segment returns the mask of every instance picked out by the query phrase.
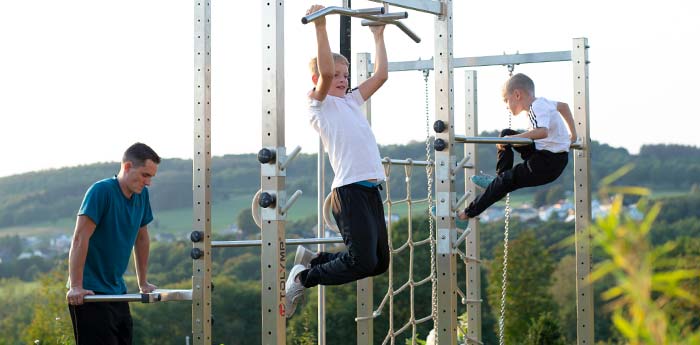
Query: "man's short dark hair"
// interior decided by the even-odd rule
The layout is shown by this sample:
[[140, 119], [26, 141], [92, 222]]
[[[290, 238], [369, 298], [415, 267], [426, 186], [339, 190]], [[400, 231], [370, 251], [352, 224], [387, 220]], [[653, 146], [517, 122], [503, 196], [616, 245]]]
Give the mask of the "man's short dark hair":
[[157, 153], [153, 149], [147, 145], [142, 143], [137, 142], [129, 147], [124, 153], [122, 160], [123, 163], [130, 161], [136, 167], [140, 167], [145, 165], [146, 160], [152, 160], [155, 164], [159, 164], [161, 160]]

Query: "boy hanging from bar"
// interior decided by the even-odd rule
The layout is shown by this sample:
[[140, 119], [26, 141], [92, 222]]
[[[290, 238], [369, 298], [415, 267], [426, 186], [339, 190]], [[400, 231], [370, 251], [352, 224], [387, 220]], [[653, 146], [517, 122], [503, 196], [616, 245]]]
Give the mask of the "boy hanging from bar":
[[[534, 81], [524, 74], [520, 73], [509, 78], [503, 86], [502, 96], [510, 112], [515, 116], [527, 113], [530, 126], [528, 131], [522, 133], [509, 129], [504, 129], [500, 136], [506, 138], [526, 138], [534, 140], [532, 144], [522, 146], [507, 144], [497, 144], [497, 153], [496, 176], [478, 175], [471, 177], [471, 181], [478, 187], [484, 190], [468, 207], [458, 213], [458, 217], [463, 220], [476, 217], [493, 204], [511, 192], [521, 188], [543, 185], [552, 182], [560, 176], [568, 162], [568, 152], [571, 144], [578, 140], [572, 114], [567, 104], [535, 96]], [[514, 166], [514, 150], [521, 154], [523, 162]]]
[[[312, 80], [315, 86], [308, 96], [310, 124], [319, 134], [328, 154], [335, 175], [332, 185], [331, 205], [333, 214], [346, 247], [345, 251], [334, 253], [314, 253], [300, 245], [297, 250], [294, 265], [289, 274], [286, 284], [286, 296], [285, 313], [288, 318], [292, 316], [298, 303], [304, 299], [304, 289], [319, 285], [339, 285], [384, 273], [388, 268], [390, 258], [382, 198], [379, 191], [382, 182], [386, 179], [375, 137], [360, 107], [366, 101], [388, 80], [388, 64], [383, 35], [384, 25], [369, 26], [374, 38], [376, 50], [376, 61], [373, 75], [353, 90], [348, 91], [348, 60], [340, 54], [331, 53], [327, 34], [325, 16], [314, 20], [317, 42], [317, 57], [311, 60]], [[307, 15], [323, 9], [322, 5], [314, 5], [306, 11]]]

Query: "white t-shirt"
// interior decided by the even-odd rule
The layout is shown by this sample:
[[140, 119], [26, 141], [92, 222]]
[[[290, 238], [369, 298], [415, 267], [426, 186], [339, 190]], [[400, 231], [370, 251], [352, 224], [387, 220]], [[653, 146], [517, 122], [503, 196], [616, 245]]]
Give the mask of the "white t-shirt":
[[537, 150], [546, 150], [555, 153], [564, 152], [568, 152], [571, 144], [570, 138], [567, 126], [561, 115], [557, 109], [557, 102], [549, 100], [538, 96], [532, 104], [528, 114], [530, 122], [530, 130], [537, 128], [548, 128], [548, 136], [542, 139], [535, 140], [535, 146]]
[[311, 125], [319, 134], [328, 153], [331, 165], [335, 174], [332, 186], [334, 188], [369, 179], [385, 180], [385, 174], [375, 137], [360, 107], [365, 102], [358, 90], [354, 90], [343, 97], [327, 95], [323, 102], [309, 97], [309, 112]]

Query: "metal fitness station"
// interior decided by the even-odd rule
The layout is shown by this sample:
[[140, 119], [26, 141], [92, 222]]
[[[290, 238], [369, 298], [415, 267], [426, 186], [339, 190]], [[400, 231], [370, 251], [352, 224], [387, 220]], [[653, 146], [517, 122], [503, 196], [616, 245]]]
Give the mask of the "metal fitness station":
[[[576, 38], [570, 51], [455, 58], [453, 54], [453, 0], [370, 0], [384, 5], [371, 9], [353, 9], [345, 7], [329, 7], [303, 18], [301, 23], [309, 23], [320, 17], [335, 14], [365, 19], [361, 25], [394, 24], [414, 41], [421, 39], [399, 20], [408, 17], [408, 12], [390, 13], [389, 5], [435, 15], [435, 50], [433, 60], [389, 62], [389, 71], [424, 71], [427, 91], [427, 73], [434, 72], [434, 150], [429, 150], [426, 160], [400, 160], [387, 158], [383, 162], [388, 177], [393, 166], [404, 167], [408, 194], [401, 200], [394, 200], [388, 187], [385, 202], [390, 216], [393, 205], [407, 203], [410, 217], [413, 204], [423, 204], [428, 210], [435, 200], [435, 227], [431, 224], [428, 238], [414, 240], [409, 226], [409, 240], [404, 244], [390, 247], [392, 255], [408, 249], [413, 263], [413, 248], [429, 244], [431, 251], [431, 274], [414, 280], [411, 267], [409, 281], [394, 289], [392, 279], [393, 263], [389, 269], [389, 288], [380, 305], [374, 310], [373, 281], [369, 278], [357, 282], [357, 344], [373, 344], [374, 333], [373, 320], [388, 308], [389, 331], [383, 342], [394, 344], [395, 337], [405, 331], [412, 331], [415, 344], [416, 325], [433, 320], [437, 344], [457, 344], [460, 331], [468, 344], [481, 344], [480, 242], [478, 220], [471, 219], [466, 230], [457, 229], [455, 212], [474, 198], [474, 186], [468, 178], [477, 168], [476, 144], [532, 143], [528, 140], [477, 137], [477, 73], [473, 70], [465, 70], [465, 134], [456, 134], [454, 126], [454, 69], [562, 61], [572, 61], [574, 94], [573, 111], [580, 144], [573, 145], [574, 169], [577, 320], [577, 344], [594, 344], [593, 303], [593, 287], [587, 280], [591, 267], [590, 232], [590, 148], [588, 97], [588, 44], [586, 38]], [[261, 231], [261, 239], [246, 241], [211, 241], [211, 0], [194, 0], [194, 73], [193, 231], [191, 235], [193, 267], [192, 290], [177, 290], [177, 300], [192, 300], [192, 338], [195, 345], [212, 344], [211, 281], [211, 252], [214, 248], [259, 246], [261, 250], [261, 338], [263, 344], [286, 345], [285, 292], [287, 249], [289, 245], [343, 243], [340, 237], [324, 238], [323, 229], [333, 226], [324, 203], [322, 147], [319, 154], [318, 237], [307, 239], [286, 239], [286, 216], [302, 192], [297, 191], [288, 197], [286, 187], [287, 168], [300, 151], [299, 146], [287, 154], [285, 139], [284, 64], [284, 0], [262, 1], [262, 64], [261, 149], [259, 153], [261, 186], [253, 201], [253, 216]], [[433, 284], [432, 313], [421, 318], [413, 315], [413, 288], [428, 282]], [[411, 291], [411, 319], [394, 328], [393, 297], [403, 291]], [[428, 170], [428, 193], [427, 199], [413, 200], [410, 194], [411, 170], [416, 166]], [[368, 53], [359, 53], [354, 65], [358, 83], [368, 78], [373, 68]], [[319, 290], [319, 344], [325, 344], [325, 315], [322, 290]], [[458, 323], [458, 299], [466, 308], [469, 327], [464, 331]], [[465, 169], [465, 192], [459, 196], [455, 186], [457, 175]], [[163, 292], [156, 296], [132, 296], [134, 301], [168, 300], [168, 293]], [[458, 257], [464, 264], [464, 282], [459, 282]], [[363, 107], [369, 120], [371, 115], [369, 100]], [[463, 144], [464, 155], [457, 155], [458, 144]]]

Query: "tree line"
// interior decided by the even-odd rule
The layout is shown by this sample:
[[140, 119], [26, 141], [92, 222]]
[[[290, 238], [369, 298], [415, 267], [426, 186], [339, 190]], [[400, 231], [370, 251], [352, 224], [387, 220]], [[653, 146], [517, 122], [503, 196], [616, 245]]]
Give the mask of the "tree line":
[[[75, 167], [35, 172], [0, 178], [0, 228], [44, 222], [71, 217], [76, 213], [87, 187], [95, 181], [115, 175], [119, 169], [119, 163], [99, 163]], [[597, 182], [622, 166], [631, 163], [635, 164], [635, 168], [618, 182], [622, 184], [666, 190], [687, 190], [700, 187], [700, 148], [680, 145], [647, 145], [642, 147], [638, 155], [630, 155], [626, 149], [612, 147], [593, 141], [591, 149], [591, 178], [594, 190]], [[259, 165], [254, 154], [216, 156], [212, 160], [212, 201], [223, 201], [237, 195], [252, 195], [259, 187]], [[174, 159], [163, 159], [151, 189], [152, 206], [158, 211], [189, 207], [192, 203], [192, 160]], [[316, 191], [316, 154], [301, 154], [288, 168], [287, 185], [289, 190], [301, 189], [306, 195], [314, 195]], [[571, 158], [568, 170], [557, 181], [533, 190], [540, 194], [539, 205], [560, 197], [573, 185], [573, 165]], [[405, 145], [380, 146], [382, 156], [403, 159], [426, 160], [425, 144], [421, 142], [412, 142]], [[494, 175], [496, 154], [493, 145], [479, 145], [477, 154], [480, 171]], [[415, 166], [411, 173], [411, 191], [414, 197], [424, 197], [426, 193], [427, 178], [425, 168]], [[405, 194], [405, 170], [400, 167], [392, 167], [390, 172], [392, 193], [398, 197]], [[330, 188], [332, 173], [327, 161], [326, 191]], [[457, 189], [463, 188], [464, 178], [457, 179]], [[484, 132], [481, 136], [496, 136], [497, 132]]]

